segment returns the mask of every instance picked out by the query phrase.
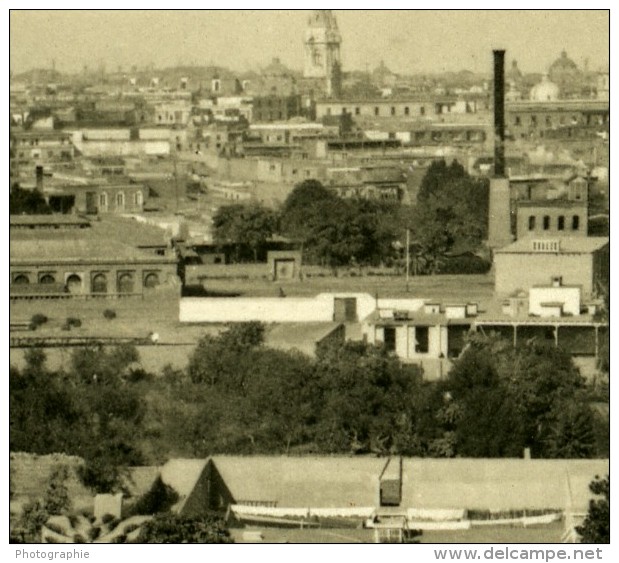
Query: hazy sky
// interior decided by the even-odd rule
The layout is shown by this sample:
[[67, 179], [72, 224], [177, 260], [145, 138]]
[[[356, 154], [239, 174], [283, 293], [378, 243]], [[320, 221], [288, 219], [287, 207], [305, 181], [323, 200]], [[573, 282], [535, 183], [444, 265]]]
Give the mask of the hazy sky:
[[[12, 71], [19, 72], [35, 67], [51, 68], [53, 58], [59, 71], [78, 71], [85, 65], [95, 69], [102, 61], [108, 70], [152, 63], [157, 67], [185, 64], [216, 64], [240, 70], [259, 69], [276, 56], [292, 68], [303, 69], [303, 38], [308, 12], [288, 10], [272, 11], [235, 10], [231, 11], [12, 11], [10, 19], [10, 63]], [[409, 73], [430, 71], [467, 69], [491, 73], [491, 48], [505, 48], [507, 60], [517, 59], [522, 72], [544, 72], [564, 48], [581, 68], [586, 57], [592, 70], [607, 65], [609, 57], [609, 17], [607, 11], [394, 11], [334, 10], [342, 36], [342, 57], [344, 70], [374, 68], [382, 59], [394, 72]]]

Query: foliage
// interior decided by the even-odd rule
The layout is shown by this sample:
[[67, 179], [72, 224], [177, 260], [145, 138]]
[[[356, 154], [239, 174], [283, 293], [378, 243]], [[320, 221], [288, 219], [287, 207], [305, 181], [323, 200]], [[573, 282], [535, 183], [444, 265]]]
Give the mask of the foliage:
[[397, 236], [397, 204], [363, 200], [349, 200], [340, 198], [316, 180], [307, 180], [297, 185], [286, 200], [281, 211], [281, 226], [284, 234], [303, 243], [307, 261], [334, 267], [352, 264], [380, 264], [392, 258], [394, 254], [393, 244]]
[[32, 214], [38, 215], [45, 214], [51, 214], [52, 210], [46, 202], [45, 199], [39, 190], [34, 190], [22, 189], [17, 185], [13, 185], [10, 191], [9, 204], [9, 212], [11, 215]]
[[474, 336], [465, 352], [457, 361], [442, 386], [448, 400], [457, 406], [456, 415], [447, 422], [441, 421], [444, 430], [455, 432], [456, 450], [459, 455], [482, 457], [518, 456], [527, 446], [535, 457], [592, 457], [595, 451], [594, 416], [584, 396], [585, 382], [567, 353], [551, 345], [532, 340], [514, 349], [511, 343], [496, 337]]
[[267, 240], [274, 234], [277, 226], [277, 218], [275, 213], [257, 204], [248, 205], [235, 204], [220, 207], [213, 217], [214, 235], [215, 241], [219, 243], [227, 243], [236, 245], [237, 251], [237, 261], [240, 261], [242, 245], [252, 250], [254, 262], [258, 260], [258, 254], [265, 248]]
[[168, 511], [179, 499], [179, 497], [175, 490], [158, 478], [148, 492], [144, 495], [132, 506], [130, 511], [131, 515], [151, 515]]
[[455, 249], [475, 251], [486, 237], [489, 189], [487, 180], [471, 178], [457, 161], [453, 161], [449, 166], [443, 159], [432, 163], [424, 177], [417, 198], [417, 206], [411, 211], [408, 223], [417, 249], [418, 265], [423, 273], [436, 273], [440, 271], [446, 254]]
[[66, 484], [69, 475], [68, 468], [62, 465], [54, 469], [49, 479], [48, 485], [43, 502], [46, 511], [50, 514], [63, 514], [69, 511], [71, 507], [71, 503]]
[[151, 520], [144, 524], [141, 530], [138, 541], [143, 543], [233, 543], [229, 533], [221, 519], [214, 517], [192, 518], [169, 513], [156, 516]]
[[32, 316], [30, 322], [30, 327], [33, 331], [39, 327], [48, 322], [48, 320], [47, 316], [43, 314], [37, 313]]
[[103, 311], [103, 315], [105, 319], [111, 320], [115, 319], [117, 315], [115, 311], [116, 310], [110, 309], [108, 308]]
[[576, 532], [581, 536], [581, 543], [586, 543], [605, 544], [610, 543], [610, 478], [608, 474], [604, 479], [598, 476], [590, 483], [589, 487], [592, 493], [602, 498], [590, 499], [588, 512], [586, 518], [581, 526], [576, 527]]
[[59, 452], [81, 456], [86, 462], [79, 474], [87, 485], [97, 492], [109, 492], [117, 489], [120, 476], [119, 467], [131, 464], [139, 464], [142, 460], [137, 441], [145, 409], [144, 401], [134, 388], [121, 386], [124, 369], [136, 356], [135, 348], [123, 346], [108, 352], [84, 349], [76, 350], [73, 357], [73, 370], [68, 374], [48, 372], [45, 367], [45, 356], [41, 351], [33, 350], [28, 352], [23, 373], [13, 368], [9, 372], [10, 386], [10, 450], [46, 454]]

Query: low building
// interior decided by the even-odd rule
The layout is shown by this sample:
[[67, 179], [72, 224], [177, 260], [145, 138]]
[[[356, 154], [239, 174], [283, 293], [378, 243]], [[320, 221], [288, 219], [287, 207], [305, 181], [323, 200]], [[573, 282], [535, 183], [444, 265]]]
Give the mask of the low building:
[[520, 290], [528, 291], [533, 286], [546, 284], [553, 277], [561, 277], [565, 285], [579, 285], [582, 289], [582, 293], [585, 298], [597, 295], [602, 287], [606, 287], [609, 281], [610, 262], [609, 249], [609, 239], [605, 237], [576, 237], [546, 238], [526, 237], [496, 251], [494, 255], [495, 275], [495, 292], [499, 295], [508, 295]]

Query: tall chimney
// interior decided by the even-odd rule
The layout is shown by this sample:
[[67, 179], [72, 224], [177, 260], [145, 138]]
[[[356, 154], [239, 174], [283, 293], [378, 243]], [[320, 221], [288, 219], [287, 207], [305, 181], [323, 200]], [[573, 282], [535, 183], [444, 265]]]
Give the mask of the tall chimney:
[[505, 140], [504, 107], [504, 102], [505, 98], [504, 91], [505, 87], [504, 74], [504, 62], [505, 50], [494, 50], [494, 128], [495, 132], [494, 143], [494, 176], [500, 178], [505, 177], [505, 153], [504, 144]]
[[36, 189], [41, 192], [43, 192], [43, 185], [44, 169], [42, 165], [36, 165], [35, 171], [36, 175]]

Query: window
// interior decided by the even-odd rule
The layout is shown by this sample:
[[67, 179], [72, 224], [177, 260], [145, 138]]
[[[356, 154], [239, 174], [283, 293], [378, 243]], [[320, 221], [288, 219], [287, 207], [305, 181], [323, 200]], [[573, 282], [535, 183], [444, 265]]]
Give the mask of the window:
[[396, 347], [396, 331], [395, 327], [384, 327], [384, 345], [388, 351], [395, 351]]
[[532, 115], [531, 118], [531, 126], [535, 127], [536, 125], [537, 127], [537, 117], [536, 115]]
[[514, 121], [514, 125], [519, 126], [521, 125], [521, 120], [520, 116], [515, 116]]
[[375, 116], [379, 116], [379, 108], [380, 107], [376, 106], [374, 108], [374, 114]]
[[355, 107], [355, 115], [360, 115], [361, 111], [360, 112], [360, 107]]
[[550, 226], [550, 217], [546, 215], [546, 216], [543, 217], [543, 230], [549, 230]]
[[575, 230], [579, 230], [579, 217], [578, 215], [574, 215], [572, 218], [572, 230], [577, 231]]
[[106, 210], [108, 205], [108, 201], [107, 194], [106, 192], [102, 192], [99, 197], [99, 206], [104, 210]]
[[101, 273], [94, 275], [92, 279], [91, 290], [92, 293], [107, 293], [107, 279], [104, 273]]
[[80, 276], [76, 274], [72, 274], [67, 277], [66, 282], [66, 287], [70, 293], [80, 293], [82, 289], [82, 280]]
[[143, 205], [143, 195], [141, 191], [137, 191], [135, 194], [135, 205], [138, 207], [142, 207]]
[[118, 279], [118, 293], [133, 293], [134, 289], [134, 282], [133, 275], [130, 273], [127, 272], [119, 274]]
[[535, 230], [536, 221], [536, 217], [532, 215], [533, 216], [529, 216], [528, 223], [528, 227], [529, 231], [531, 231]]
[[27, 284], [29, 283], [29, 279], [27, 275], [25, 274], [16, 274], [13, 279], [13, 283], [18, 285], [21, 284]]
[[44, 284], [50, 284], [55, 282], [55, 279], [53, 274], [42, 274], [39, 279], [39, 283]]
[[406, 116], [410, 115], [410, 109], [407, 105], [404, 109], [404, 115], [406, 115]]
[[420, 106], [420, 115], [425, 115], [425, 106]]
[[124, 192], [118, 192], [116, 195], [116, 205], [117, 209], [124, 209], [125, 203], [125, 197]]
[[557, 220], [557, 228], [559, 231], [563, 231], [565, 227], [565, 217], [563, 216], [559, 216]]
[[546, 122], [546, 126], [552, 126], [552, 121], [550, 116], [546, 116], [545, 121]]
[[396, 110], [395, 106], [392, 106], [390, 110], [391, 115], [394, 116], [396, 115]]
[[415, 352], [420, 353], [427, 353], [429, 350], [429, 327], [419, 326], [415, 328]]
[[329, 116], [331, 115], [332, 111], [330, 107], [326, 109], [326, 115]]
[[153, 288], [159, 285], [159, 278], [157, 273], [151, 272], [153, 273], [148, 273], [144, 278], [144, 287], [147, 288]]

